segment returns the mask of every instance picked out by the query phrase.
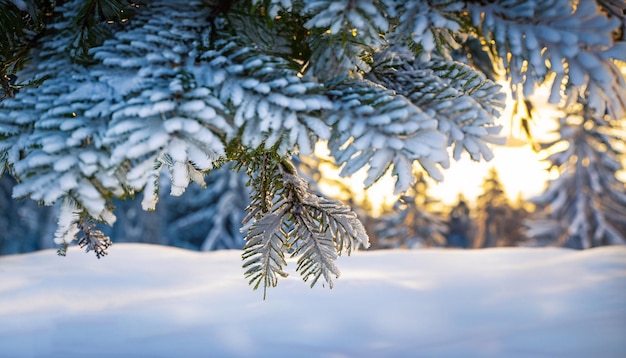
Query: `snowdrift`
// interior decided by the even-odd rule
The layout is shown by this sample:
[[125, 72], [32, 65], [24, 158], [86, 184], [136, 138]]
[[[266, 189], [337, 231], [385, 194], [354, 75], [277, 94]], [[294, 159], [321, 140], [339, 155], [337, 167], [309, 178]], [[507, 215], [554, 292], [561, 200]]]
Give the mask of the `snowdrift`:
[[192, 252], [173, 248], [135, 244], [117, 244], [111, 248], [109, 256], [100, 260], [73, 247], [66, 258], [59, 258], [50, 250], [31, 254], [0, 257], [0, 357], [13, 357], [626, 357], [626, 247], [607, 247], [584, 251], [551, 248], [535, 249], [439, 250], [359, 252], [338, 261], [342, 274], [332, 290], [318, 286], [312, 289], [294, 272], [295, 261], [289, 267], [290, 277], [280, 281], [278, 287], [269, 290], [267, 301], [262, 301], [262, 291], [252, 291], [242, 274], [240, 251]]

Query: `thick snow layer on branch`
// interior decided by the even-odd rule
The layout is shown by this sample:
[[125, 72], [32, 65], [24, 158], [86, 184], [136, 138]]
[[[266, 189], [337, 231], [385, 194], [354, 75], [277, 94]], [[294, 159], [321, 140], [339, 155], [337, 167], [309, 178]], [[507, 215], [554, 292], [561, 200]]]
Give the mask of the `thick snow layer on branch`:
[[[112, 246], [106, 259], [97, 261], [74, 246], [65, 258], [58, 258], [53, 251], [22, 255], [0, 257], [0, 266], [4, 274], [0, 286], [0, 342], [3, 357], [85, 357], [89, 356], [132, 357], [137, 355], [155, 357], [504, 357], [626, 357], [626, 247], [609, 247], [580, 251], [553, 248], [539, 249], [433, 250], [360, 252], [337, 260], [342, 273], [333, 290], [318, 287], [311, 289], [294, 274], [280, 281], [265, 301], [246, 284], [241, 267], [241, 251], [193, 252], [150, 245], [121, 244]], [[292, 273], [296, 266], [292, 260], [286, 270]], [[86, 335], [104, 339], [80, 339]]]

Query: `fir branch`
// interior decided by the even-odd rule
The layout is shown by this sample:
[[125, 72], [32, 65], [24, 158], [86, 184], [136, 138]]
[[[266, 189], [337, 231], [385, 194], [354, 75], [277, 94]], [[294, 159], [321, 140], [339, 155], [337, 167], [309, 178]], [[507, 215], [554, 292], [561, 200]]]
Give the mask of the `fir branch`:
[[[277, 6], [270, 4], [270, 13], [266, 10], [266, 5], [256, 4], [254, 0], [250, 5], [246, 1], [238, 4], [237, 8], [229, 10], [227, 18], [231, 26], [235, 31], [237, 38], [250, 47], [256, 48], [262, 52], [287, 59], [292, 58], [300, 58], [302, 55], [299, 50], [298, 43], [302, 43], [302, 34], [294, 36], [293, 33], [302, 33], [301, 26], [298, 22], [299, 18]], [[294, 69], [299, 69], [300, 65], [295, 62], [293, 63]], [[281, 16], [277, 15], [280, 8]], [[286, 34], [292, 35], [286, 38]]]
[[278, 282], [278, 276], [287, 277], [287, 273], [284, 272], [282, 268], [286, 265], [284, 254], [284, 247], [287, 241], [287, 235], [283, 228], [284, 222], [285, 211], [280, 211], [263, 214], [254, 221], [247, 230], [246, 237], [246, 243], [244, 247], [242, 257], [244, 261], [245, 276], [249, 279], [249, 283], [257, 290], [262, 282], [264, 292], [263, 296], [265, 300], [268, 287], [275, 287]]
[[399, 96], [394, 92], [367, 80], [346, 81], [328, 91], [335, 104], [334, 111], [328, 116], [328, 123], [333, 129], [333, 134], [328, 144], [331, 153], [338, 165], [343, 165], [341, 176], [350, 176], [368, 164], [369, 170], [365, 183], [368, 187], [375, 182], [393, 165], [393, 174], [398, 176], [394, 192], [399, 193], [408, 189], [413, 180], [412, 165], [414, 161], [419, 162], [434, 179], [442, 180], [438, 166], [447, 167], [449, 159], [446, 150], [446, 136], [437, 129], [437, 121], [430, 115], [411, 102], [405, 96]]
[[124, 0], [88, 0], [85, 1], [73, 20], [72, 26], [76, 29], [78, 33], [75, 37], [69, 49], [74, 60], [85, 63], [91, 63], [92, 59], [89, 56], [90, 49], [98, 46], [113, 33], [112, 24], [119, 24], [129, 22], [129, 17], [132, 13], [133, 6], [128, 2]]
[[433, 60], [423, 64], [424, 68], [432, 70], [434, 74], [440, 78], [446, 83], [460, 92], [470, 96], [475, 99], [477, 105], [483, 108], [491, 118], [490, 123], [494, 119], [500, 116], [505, 106], [505, 95], [501, 90], [501, 86], [497, 84], [492, 80], [487, 79], [482, 73], [478, 72], [473, 68], [462, 63], [438, 60]]
[[[23, 45], [23, 41], [26, 36], [27, 27], [23, 20], [23, 13], [12, 1], [4, 0], [0, 2], [0, 58], [3, 67], [7, 65], [3, 64], [14, 55], [13, 50]], [[0, 74], [5, 75], [4, 70]]]
[[[334, 263], [337, 256], [331, 235], [322, 235], [319, 231], [320, 223], [315, 222], [309, 215], [295, 215], [294, 220], [295, 224], [291, 234], [299, 238], [299, 243], [291, 256], [299, 256], [296, 271], [300, 272], [305, 282], [313, 277], [310, 286], [312, 288], [322, 276], [332, 290], [333, 286], [332, 276], [339, 277], [340, 271]], [[298, 209], [295, 211], [299, 214], [302, 209]]]
[[245, 276], [249, 278], [249, 282], [256, 289], [263, 283], [264, 295], [264, 300], [267, 293], [267, 288], [276, 286], [279, 276], [286, 277], [287, 275], [282, 269], [286, 264], [284, 253], [289, 242], [286, 219], [287, 213], [287, 208], [284, 200], [277, 199], [282, 191], [282, 186], [277, 175], [281, 159], [269, 152], [251, 150], [242, 162], [246, 163], [246, 171], [249, 177], [249, 184], [252, 188], [251, 195], [251, 201], [247, 209], [248, 214], [243, 220], [243, 228], [245, 243], [242, 256], [244, 262]]
[[388, 23], [377, 1], [367, 0], [360, 1], [348, 0], [331, 1], [325, 0], [308, 2], [305, 4], [304, 13], [311, 18], [303, 25], [313, 33], [307, 40], [312, 52], [307, 66], [312, 75], [324, 81], [330, 81], [342, 78], [356, 71], [369, 72], [372, 54], [383, 47], [385, 42], [381, 34], [387, 32]]
[[462, 10], [467, 6], [464, 1], [447, 0], [427, 1], [412, 1], [382, 0], [386, 5], [386, 9], [392, 18], [392, 28], [387, 37], [389, 42], [398, 45], [403, 45], [410, 48], [424, 61], [430, 60], [433, 54], [439, 57], [450, 58], [450, 51], [460, 48], [459, 39], [466, 38], [469, 26], [469, 20]]
[[65, 257], [67, 255], [67, 251], [69, 247], [69, 244], [65, 242], [62, 242], [59, 246], [57, 250], [57, 255]]
[[492, 52], [501, 60], [511, 81], [514, 96], [521, 95], [525, 98], [531, 95], [537, 85], [543, 83], [551, 74], [556, 75], [553, 102], [557, 104], [561, 94], [557, 89], [563, 81], [575, 86], [583, 86], [589, 83], [594, 83], [601, 89], [609, 93], [614, 78], [609, 67], [610, 59], [624, 57], [623, 46], [613, 42], [613, 33], [621, 24], [617, 18], [609, 18], [601, 12], [595, 1], [580, 1], [574, 6], [570, 0], [534, 1], [519, 1], [498, 2], [487, 5], [475, 3], [469, 5], [468, 9], [473, 21], [484, 38], [484, 43], [491, 47]]
[[82, 248], [84, 248], [86, 253], [90, 251], [94, 251], [95, 255], [99, 259], [104, 256], [108, 255], [107, 249], [112, 245], [112, 243], [109, 237], [104, 235], [101, 230], [94, 229], [94, 224], [86, 221], [82, 221], [78, 226], [81, 231], [83, 236], [78, 240], [78, 245]]
[[296, 248], [291, 257], [299, 257], [297, 269], [306, 281], [313, 275], [312, 288], [321, 276], [333, 288], [332, 274], [337, 278], [340, 273], [334, 262], [338, 255], [345, 253], [349, 254], [361, 245], [367, 248], [369, 244], [368, 237], [363, 226], [354, 212], [338, 201], [319, 196], [311, 192], [305, 181], [294, 173], [283, 172], [282, 177], [285, 183], [285, 189], [290, 206], [291, 222], [292, 229], [290, 233], [292, 246]]
[[239, 45], [238, 39], [233, 37], [217, 41], [214, 49], [205, 51], [200, 58], [207, 63], [214, 76], [206, 79], [209, 86], [215, 90], [223, 104], [231, 109], [233, 122], [237, 130], [226, 135], [228, 141], [238, 138], [245, 147], [258, 148], [263, 145], [265, 149], [275, 147], [280, 155], [285, 155], [296, 148], [302, 153], [312, 153], [312, 143], [318, 139], [327, 139], [330, 131], [321, 119], [322, 111], [332, 108], [330, 102], [322, 94], [323, 86], [309, 78], [304, 78], [286, 61], [280, 57], [267, 55], [253, 48]]
[[311, 288], [322, 276], [332, 289], [333, 284], [332, 276], [339, 277], [339, 271], [334, 262], [339, 254], [345, 253], [349, 254], [361, 245], [365, 247], [369, 245], [365, 230], [352, 211], [338, 201], [327, 199], [312, 193], [305, 181], [297, 175], [295, 168], [284, 158], [266, 154], [255, 158], [251, 156], [248, 171], [252, 188], [252, 201], [248, 208], [249, 215], [244, 219], [244, 228], [246, 244], [244, 248], [244, 266], [247, 270], [245, 274], [256, 289], [263, 283], [265, 298], [267, 288], [275, 286], [279, 276], [286, 276], [282, 267], [286, 265], [284, 254], [291, 251], [291, 257], [299, 257], [297, 270], [306, 282], [312, 277]]
[[78, 224], [80, 221], [80, 211], [76, 202], [70, 197], [66, 196], [61, 203], [58, 216], [58, 226], [55, 235], [54, 242], [60, 246], [58, 253], [61, 256], [65, 256], [69, 244], [76, 239], [76, 236], [79, 232]]
[[310, 214], [319, 225], [321, 236], [331, 236], [335, 249], [338, 254], [346, 253], [349, 254], [361, 246], [369, 248], [368, 237], [362, 224], [358, 219], [356, 214], [350, 208], [338, 201], [320, 196], [307, 191], [305, 195], [301, 198], [302, 202], [301, 206], [307, 210], [304, 211]]
[[36, 46], [37, 40], [45, 28], [45, 23], [40, 11], [35, 6], [35, 4], [22, 1], [19, 8], [13, 1], [0, 1], [0, 101], [6, 98], [12, 98], [18, 92], [21, 87], [31, 85], [23, 83], [16, 83], [16, 73], [21, 70], [29, 59], [29, 53], [32, 47]]
[[454, 146], [453, 157], [458, 160], [463, 150], [467, 151], [473, 160], [491, 159], [493, 155], [486, 143], [502, 143], [496, 136], [502, 127], [494, 125], [495, 119], [504, 107], [505, 95], [500, 91], [501, 87], [488, 79], [481, 73], [466, 65], [455, 62], [440, 60], [421, 62], [405, 52], [390, 51], [381, 54], [374, 71], [372, 73], [380, 83], [404, 96], [426, 113], [434, 113], [438, 121], [438, 129], [447, 135], [449, 143]]

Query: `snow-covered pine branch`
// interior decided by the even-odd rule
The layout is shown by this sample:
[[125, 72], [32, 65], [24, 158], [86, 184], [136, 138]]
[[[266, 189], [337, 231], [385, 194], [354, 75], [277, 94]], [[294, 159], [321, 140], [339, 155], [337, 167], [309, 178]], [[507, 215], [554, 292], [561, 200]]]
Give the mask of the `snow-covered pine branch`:
[[543, 83], [550, 73], [555, 75], [551, 97], [552, 103], [558, 103], [563, 93], [561, 85], [565, 82], [575, 86], [583, 86], [591, 82], [601, 90], [610, 94], [614, 78], [610, 63], [611, 59], [626, 59], [626, 43], [614, 43], [612, 32], [622, 24], [618, 18], [607, 18], [595, 1], [580, 1], [575, 4], [568, 0], [516, 0], [514, 1], [500, 1], [488, 4], [472, 3], [468, 7], [474, 26], [478, 27], [486, 45], [491, 47], [501, 60], [515, 90], [514, 95], [520, 94], [526, 97], [531, 96], [537, 84]]
[[[1, 142], [7, 146], [5, 154], [12, 164], [12, 173], [19, 181], [12, 192], [15, 198], [29, 197], [45, 205], [52, 205], [60, 200], [71, 201], [77, 213], [111, 225], [116, 221], [108, 202], [111, 196], [123, 196], [125, 192], [121, 182], [115, 173], [108, 172], [108, 153], [101, 140], [105, 121], [93, 112], [110, 96], [112, 89], [105, 84], [97, 83], [88, 71], [68, 58], [66, 52], [71, 45], [72, 21], [75, 15], [74, 9], [77, 2], [69, 2], [57, 10], [63, 14], [55, 23], [49, 24], [53, 34], [43, 37], [41, 50], [34, 55], [37, 62], [37, 77], [45, 80], [38, 88], [25, 87], [21, 99], [8, 99], [3, 104], [7, 110], [0, 119], [15, 124], [2, 131], [9, 136]], [[60, 230], [64, 232], [62, 241], [69, 243], [73, 239], [67, 233], [77, 233], [73, 230]], [[71, 215], [68, 210], [61, 210], [61, 215]], [[59, 222], [70, 222], [69, 218], [59, 218]], [[19, 133], [14, 130], [20, 128]]]
[[112, 243], [109, 237], [105, 235], [101, 230], [97, 229], [95, 223], [84, 210], [79, 207], [79, 203], [72, 196], [68, 195], [63, 198], [60, 205], [58, 223], [58, 227], [55, 233], [54, 241], [59, 247], [57, 253], [60, 256], [65, 256], [69, 246], [74, 240], [78, 240], [78, 244], [81, 248], [85, 248], [85, 252], [94, 251], [98, 259], [108, 254], [106, 250]]
[[201, 58], [209, 67], [210, 72], [204, 72], [203, 79], [213, 90], [225, 106], [230, 109], [235, 130], [226, 136], [227, 141], [237, 139], [244, 147], [255, 148], [262, 147], [266, 149], [275, 148], [281, 156], [296, 149], [302, 154], [312, 153], [314, 143], [319, 139], [329, 139], [329, 129], [321, 118], [322, 111], [331, 108], [331, 104], [323, 94], [323, 87], [318, 83], [303, 77], [285, 60], [276, 56], [265, 55], [254, 49], [239, 44], [236, 37], [225, 40], [218, 40], [213, 48], [202, 53]]
[[112, 243], [109, 237], [103, 234], [102, 230], [95, 229], [95, 225], [87, 220], [83, 220], [83, 221], [79, 223], [78, 228], [83, 235], [78, 240], [78, 244], [81, 248], [85, 249], [86, 252], [93, 251], [98, 259], [109, 254], [106, 250]]
[[[216, 160], [225, 156], [223, 138], [234, 130], [227, 118], [227, 110], [208, 88], [198, 78], [198, 74], [210, 70], [205, 66], [196, 64], [203, 37], [207, 35], [209, 9], [203, 8], [199, 2], [188, 3], [183, 10], [170, 2], [153, 2], [148, 9], [138, 13], [126, 31], [117, 33], [102, 45], [91, 50], [93, 57], [103, 63], [95, 72], [98, 79], [116, 89], [110, 108], [100, 114], [111, 118], [103, 142], [111, 148], [111, 161], [113, 166], [131, 165], [126, 178], [130, 187], [137, 191], [145, 188], [143, 207], [153, 211], [158, 195], [158, 179], [163, 168], [170, 174], [172, 195], [181, 195], [192, 180], [203, 186], [203, 173], [213, 168]], [[168, 28], [167, 32], [161, 31], [164, 26]]]
[[[294, 173], [283, 172], [283, 180], [285, 180], [287, 189], [295, 202], [292, 213], [295, 217], [299, 217], [302, 223], [308, 221], [307, 226], [313, 227], [317, 227], [320, 235], [331, 239], [336, 252], [340, 255], [344, 253], [349, 254], [361, 247], [369, 247], [368, 238], [363, 226], [358, 220], [355, 213], [348, 207], [336, 200], [330, 199], [313, 193], [306, 182]], [[295, 235], [295, 241], [300, 240], [299, 236]], [[299, 225], [295, 225], [296, 231]]]
[[382, 48], [385, 43], [381, 35], [387, 32], [389, 25], [379, 2], [374, 0], [355, 1], [351, 0], [316, 0], [305, 2], [304, 14], [312, 17], [303, 25], [313, 32], [309, 42], [312, 52], [308, 67], [313, 76], [325, 81], [344, 76], [357, 69], [366, 72], [370, 70], [367, 57], [371, 57], [373, 52]]
[[250, 182], [253, 189], [253, 201], [248, 208], [248, 215], [244, 220], [245, 243], [243, 256], [246, 274], [255, 289], [263, 285], [265, 298], [267, 288], [276, 286], [279, 276], [286, 277], [283, 268], [286, 264], [285, 253], [298, 258], [298, 265], [296, 269], [306, 281], [312, 278], [311, 287], [322, 277], [332, 289], [334, 277], [338, 277], [340, 273], [334, 262], [338, 255], [345, 253], [349, 254], [360, 246], [369, 247], [369, 240], [364, 228], [354, 212], [338, 201], [322, 197], [312, 192], [307, 182], [298, 176], [294, 167], [284, 159], [263, 152], [259, 157], [253, 158], [247, 170], [253, 175]]
[[[453, 157], [458, 160], [463, 150], [467, 151], [473, 160], [492, 159], [492, 154], [486, 143], [501, 143], [497, 136], [501, 128], [494, 123], [504, 106], [505, 97], [499, 86], [471, 67], [457, 62], [436, 59], [426, 62], [417, 61], [408, 51], [389, 51], [381, 53], [370, 76], [391, 90], [402, 96], [436, 120], [438, 130], [446, 135], [449, 143], [454, 147]], [[426, 168], [431, 176], [430, 168]]]
[[[231, 161], [236, 169], [245, 168], [253, 189], [247, 223], [249, 260], [254, 282], [272, 286], [280, 273], [284, 253], [302, 253], [299, 269], [305, 279], [330, 281], [338, 272], [333, 265], [334, 256], [364, 240], [362, 228], [351, 211], [337, 202], [315, 197], [293, 171], [285, 169], [284, 158], [312, 152], [315, 143], [325, 139], [345, 176], [368, 167], [367, 187], [389, 170], [396, 176], [396, 194], [407, 190], [415, 179], [412, 166], [419, 164], [435, 179], [442, 180], [439, 168], [449, 166], [448, 146], [454, 146], [454, 159], [466, 150], [474, 160], [491, 158], [488, 144], [494, 141], [499, 128], [494, 121], [504, 105], [499, 86], [480, 75], [464, 46], [469, 42], [503, 61], [516, 94], [525, 97], [540, 83], [553, 80], [552, 103], [566, 97], [566, 106], [582, 103], [597, 121], [582, 121], [594, 142], [583, 153], [567, 152], [554, 163], [574, 163], [567, 153], [582, 159], [575, 173], [597, 170], [612, 178], [619, 168], [614, 155], [593, 156], [624, 136], [609, 134], [626, 111], [626, 83], [614, 59], [624, 59], [623, 12], [625, 5], [617, 1], [519, 0], [464, 2], [454, 0], [410, 1], [388, 0], [331, 0], [152, 1], [138, 5], [114, 0], [72, 0], [54, 8], [51, 17], [24, 30], [23, 23], [0, 24], [13, 39], [0, 36], [0, 53], [16, 40], [21, 51], [0, 68], [3, 96], [0, 111], [0, 171], [7, 171], [19, 181], [13, 194], [17, 197], [28, 196], [48, 205], [61, 201], [58, 236], [64, 244], [72, 241], [79, 226], [92, 233], [86, 223], [101, 221], [112, 224], [111, 200], [144, 191], [144, 208], [154, 209], [163, 172], [170, 176], [170, 194], [181, 195], [192, 181], [205, 185], [204, 174]], [[588, 180], [593, 191], [620, 193], [619, 186], [594, 177]], [[615, 200], [601, 203], [621, 214], [622, 194], [614, 194]], [[561, 138], [576, 138], [579, 129], [565, 125]], [[21, 2], [42, 10], [50, 10], [48, 2]], [[103, 236], [89, 234], [95, 241], [85, 247], [104, 246]], [[276, 266], [255, 267], [269, 258]], [[12, 9], [8, 21], [20, 22]], [[604, 167], [589, 165], [585, 158]]]
[[403, 45], [409, 47], [415, 47], [415, 51], [419, 54], [422, 61], [429, 61], [434, 53], [445, 58], [449, 57], [449, 52], [459, 47], [458, 40], [468, 36], [463, 31], [468, 20], [463, 12], [466, 6], [465, 1], [444, 0], [432, 1], [423, 0], [413, 1], [391, 0], [380, 1], [386, 6], [386, 10], [392, 18], [391, 30], [387, 37], [389, 42], [395, 46]]
[[262, 284], [264, 291], [264, 299], [266, 296], [267, 288], [276, 286], [278, 282], [278, 276], [286, 277], [288, 275], [282, 270], [286, 263], [284, 253], [287, 240], [287, 235], [283, 226], [284, 224], [285, 208], [276, 212], [265, 213], [254, 220], [250, 226], [246, 229], [246, 242], [242, 256], [244, 261], [243, 266], [246, 270], [245, 275], [249, 280], [249, 283], [257, 290]]
[[393, 174], [397, 177], [395, 192], [399, 193], [408, 189], [413, 179], [412, 163], [417, 161], [435, 178], [441, 180], [442, 176], [437, 165], [448, 167], [448, 156], [446, 150], [446, 136], [437, 130], [437, 120], [416, 106], [403, 96], [397, 96], [394, 92], [367, 80], [345, 81], [328, 92], [336, 106], [328, 118], [328, 123], [334, 130], [328, 144], [330, 151], [338, 165], [343, 165], [341, 175], [350, 176], [367, 165], [369, 167], [365, 185], [370, 186], [375, 182], [393, 165]]

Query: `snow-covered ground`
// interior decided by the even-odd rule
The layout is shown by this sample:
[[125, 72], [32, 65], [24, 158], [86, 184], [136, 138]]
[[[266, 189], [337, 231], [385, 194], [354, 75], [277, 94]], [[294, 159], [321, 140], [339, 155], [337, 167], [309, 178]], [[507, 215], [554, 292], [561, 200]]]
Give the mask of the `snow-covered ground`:
[[239, 251], [229, 251], [200, 253], [165, 247], [135, 244], [119, 244], [112, 247], [108, 257], [98, 260], [73, 248], [66, 258], [59, 258], [50, 250], [31, 254], [0, 257], [0, 357], [397, 357], [626, 357], [626, 247], [608, 247], [584, 251], [557, 249], [428, 250], [361, 252], [338, 260], [343, 275], [335, 282], [335, 289], [316, 287], [312, 290], [294, 273], [295, 263], [289, 266], [291, 276], [269, 291], [267, 301], [262, 301], [262, 291], [252, 291], [243, 277]]

